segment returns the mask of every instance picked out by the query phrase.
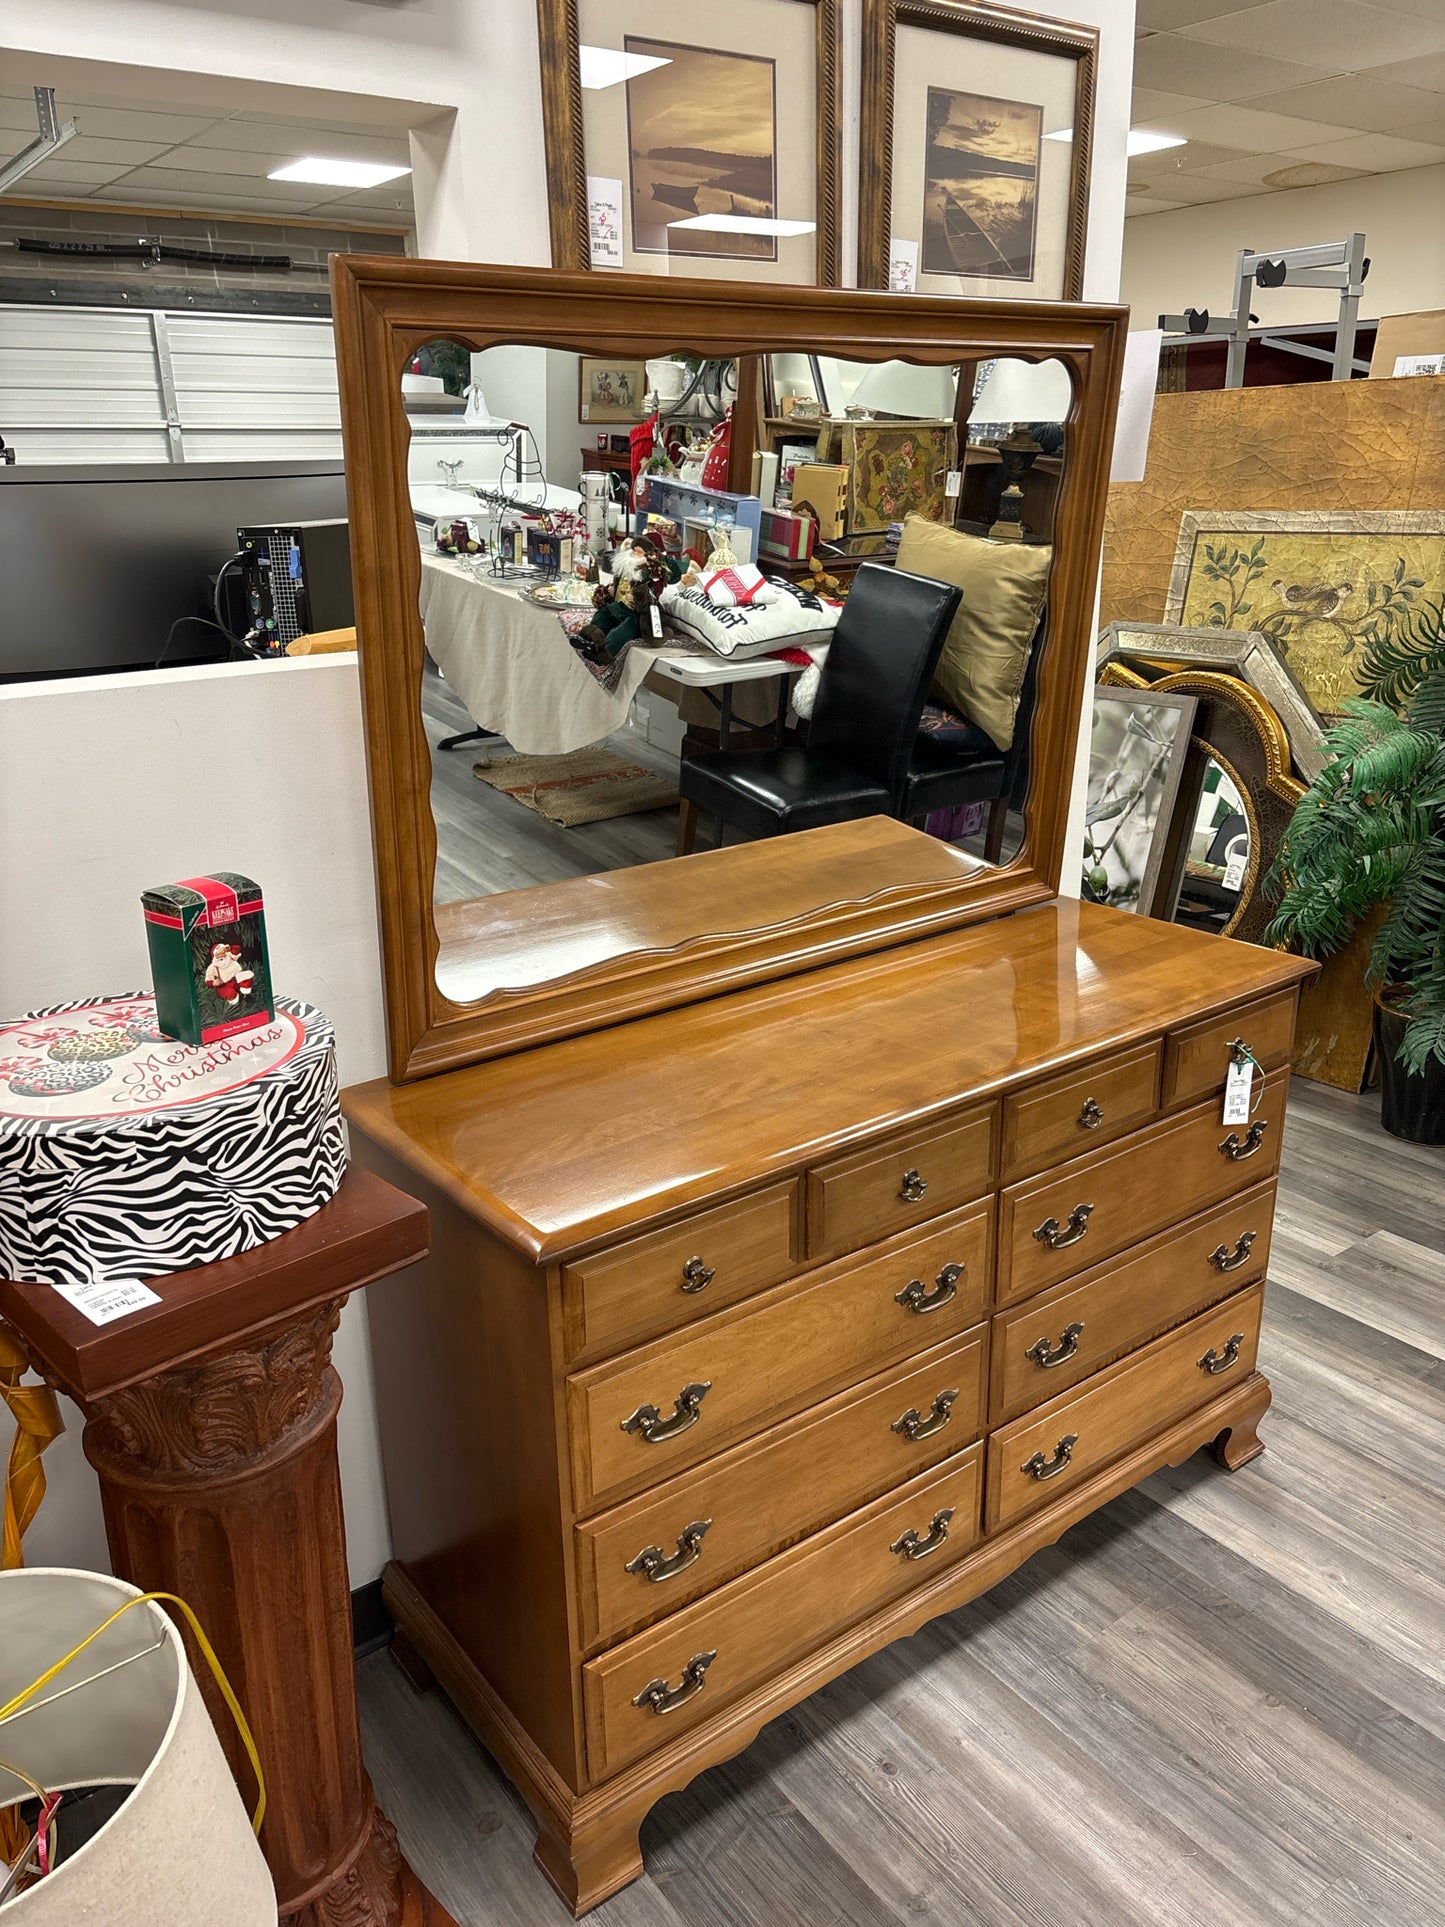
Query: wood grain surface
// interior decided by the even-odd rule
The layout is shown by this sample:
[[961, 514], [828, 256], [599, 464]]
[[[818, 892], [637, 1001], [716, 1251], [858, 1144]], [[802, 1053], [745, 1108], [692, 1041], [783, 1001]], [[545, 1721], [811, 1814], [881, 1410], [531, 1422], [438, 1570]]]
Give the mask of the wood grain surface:
[[[1201, 1456], [1115, 1499], [979, 1599], [865, 1661], [765, 1728], [751, 1748], [660, 1803], [642, 1826], [647, 1872], [590, 1917], [601, 1927], [904, 1927], [923, 1919], [1020, 1927], [1437, 1927], [1445, 1857], [1445, 1676], [1438, 1635], [1445, 1604], [1445, 1196], [1441, 1154], [1382, 1136], [1376, 1097], [1357, 1098], [1294, 1081], [1259, 1363], [1275, 1383], [1264, 1457], [1232, 1479]], [[567, 1910], [537, 1885], [531, 1815], [439, 1693], [419, 1701], [384, 1652], [362, 1662], [361, 1693], [369, 1768], [413, 1861], [466, 1927], [562, 1927]]]
[[1230, 943], [1096, 906], [1058, 900], [1013, 917], [1007, 956], [1000, 954], [997, 926], [968, 930], [695, 1005], [405, 1086], [376, 1081], [344, 1092], [343, 1107], [355, 1123], [509, 1242], [539, 1259], [562, 1258], [677, 1216], [692, 1203], [812, 1164], [959, 1111], [957, 1092], [984, 1099], [1014, 1083], [1076, 1066], [1210, 1013], [1296, 984], [1318, 966], [1252, 945]]

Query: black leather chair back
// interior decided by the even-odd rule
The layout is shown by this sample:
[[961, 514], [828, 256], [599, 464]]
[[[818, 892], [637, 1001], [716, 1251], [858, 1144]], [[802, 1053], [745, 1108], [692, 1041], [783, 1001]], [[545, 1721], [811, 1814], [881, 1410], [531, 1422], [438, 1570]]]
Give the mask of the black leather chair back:
[[858, 570], [835, 631], [821, 677], [808, 739], [808, 752], [825, 755], [887, 786], [891, 796], [899, 791], [920, 722], [924, 700], [962, 591], [953, 585], [875, 564], [865, 564]]

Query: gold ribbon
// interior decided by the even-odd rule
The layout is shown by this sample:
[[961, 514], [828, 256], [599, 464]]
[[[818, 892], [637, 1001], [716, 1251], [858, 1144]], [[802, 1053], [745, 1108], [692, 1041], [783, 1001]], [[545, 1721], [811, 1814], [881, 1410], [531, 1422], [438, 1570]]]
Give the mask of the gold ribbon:
[[46, 1480], [40, 1456], [65, 1429], [54, 1391], [42, 1384], [21, 1384], [30, 1362], [24, 1346], [4, 1321], [0, 1321], [0, 1396], [9, 1407], [17, 1425], [9, 1456], [4, 1493], [3, 1548], [0, 1552], [0, 1571], [23, 1566], [22, 1540], [45, 1496]]

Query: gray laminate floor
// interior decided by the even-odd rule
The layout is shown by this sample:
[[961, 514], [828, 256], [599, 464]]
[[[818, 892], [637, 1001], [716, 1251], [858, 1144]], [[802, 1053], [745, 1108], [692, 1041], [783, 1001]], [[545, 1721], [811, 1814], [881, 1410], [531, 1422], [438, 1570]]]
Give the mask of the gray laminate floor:
[[[1445, 1156], [1380, 1134], [1377, 1096], [1356, 1100], [1297, 1079], [1293, 1089], [1261, 1363], [1275, 1385], [1265, 1456], [1232, 1477], [1202, 1454], [1107, 1506], [987, 1596], [867, 1662], [765, 1730], [751, 1749], [658, 1804], [642, 1830], [648, 1873], [589, 1917], [600, 1927], [1016, 1927], [1442, 1927], [1445, 1906]], [[521, 1803], [439, 1694], [417, 1699], [384, 1652], [360, 1668], [368, 1766], [414, 1864], [465, 1927], [560, 1927], [568, 1916], [530, 1863], [533, 1832]]]

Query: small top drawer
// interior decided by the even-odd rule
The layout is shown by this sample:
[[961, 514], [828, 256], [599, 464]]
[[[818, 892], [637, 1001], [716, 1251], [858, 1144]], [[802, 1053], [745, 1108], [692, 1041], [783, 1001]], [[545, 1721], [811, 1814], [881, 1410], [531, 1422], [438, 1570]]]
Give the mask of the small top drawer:
[[1240, 1039], [1265, 1072], [1289, 1061], [1294, 1029], [1297, 991], [1291, 990], [1276, 996], [1238, 1007], [1221, 1016], [1170, 1032], [1166, 1042], [1161, 1103], [1165, 1109], [1197, 1100], [1223, 1090], [1231, 1059], [1231, 1044]]
[[796, 1180], [773, 1186], [563, 1266], [562, 1283], [569, 1360], [605, 1352], [676, 1327], [789, 1277], [801, 1263], [801, 1188]]
[[1002, 1176], [1004, 1181], [1029, 1175], [1128, 1133], [1153, 1118], [1157, 1104], [1161, 1043], [1157, 1042], [1103, 1059], [1088, 1067], [1056, 1076], [1004, 1100], [1002, 1119]]
[[883, 1149], [866, 1149], [817, 1167], [808, 1173], [808, 1240], [810, 1257], [815, 1260], [856, 1250], [982, 1196], [993, 1184], [996, 1106], [991, 1106], [896, 1139]]

